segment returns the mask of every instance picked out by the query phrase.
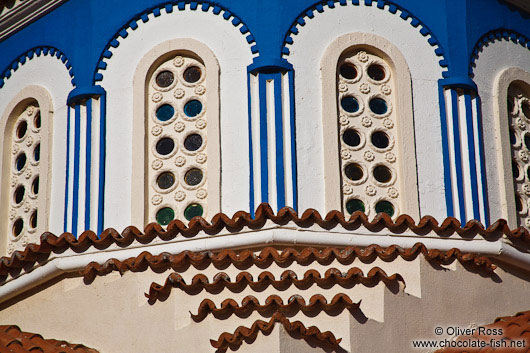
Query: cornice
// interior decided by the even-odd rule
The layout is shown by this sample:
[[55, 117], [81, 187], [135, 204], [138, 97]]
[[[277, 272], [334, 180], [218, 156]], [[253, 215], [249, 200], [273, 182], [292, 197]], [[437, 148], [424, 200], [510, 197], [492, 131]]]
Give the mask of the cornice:
[[25, 25], [57, 7], [58, 6], [67, 1], [68, 0], [15, 0], [10, 7], [7, 0], [0, 0], [0, 42]]

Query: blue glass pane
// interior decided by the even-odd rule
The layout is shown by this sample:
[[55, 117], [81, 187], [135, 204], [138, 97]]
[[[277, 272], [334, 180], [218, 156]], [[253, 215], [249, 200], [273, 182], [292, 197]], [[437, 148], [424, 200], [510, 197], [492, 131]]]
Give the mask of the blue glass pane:
[[357, 112], [359, 109], [359, 104], [357, 100], [354, 97], [350, 96], [345, 96], [341, 101], [341, 105], [342, 107], [346, 112], [353, 113]]
[[201, 113], [202, 109], [202, 104], [200, 101], [196, 100], [191, 100], [185, 104], [184, 109], [184, 113], [189, 117], [194, 117]]
[[386, 101], [380, 98], [375, 98], [371, 100], [369, 104], [371, 111], [378, 115], [382, 115], [384, 114], [388, 111], [388, 107]]
[[161, 121], [166, 121], [170, 120], [173, 116], [175, 111], [173, 107], [172, 106], [168, 104], [164, 104], [157, 109], [156, 114], [157, 119]]

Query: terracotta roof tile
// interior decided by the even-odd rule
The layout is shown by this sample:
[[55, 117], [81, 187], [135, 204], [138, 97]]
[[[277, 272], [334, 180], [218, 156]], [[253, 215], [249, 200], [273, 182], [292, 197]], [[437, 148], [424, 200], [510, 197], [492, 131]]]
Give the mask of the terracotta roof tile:
[[0, 326], [0, 352], [5, 353], [27, 353], [31, 352], [52, 353], [98, 353], [98, 351], [79, 344], [71, 344], [67, 342], [50, 339], [45, 339], [40, 335], [38, 334], [22, 332], [19, 327], [12, 325], [7, 325], [5, 326]]

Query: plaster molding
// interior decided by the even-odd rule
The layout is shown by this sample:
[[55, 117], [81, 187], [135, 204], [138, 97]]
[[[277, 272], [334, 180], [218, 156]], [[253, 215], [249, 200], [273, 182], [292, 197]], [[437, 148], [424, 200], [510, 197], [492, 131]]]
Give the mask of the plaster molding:
[[413, 27], [419, 29], [419, 33], [426, 38], [428, 43], [433, 47], [436, 55], [441, 58], [439, 62], [440, 67], [444, 68], [443, 76], [448, 78], [448, 61], [445, 57], [443, 48], [433, 32], [420, 20], [402, 7], [386, 0], [364, 0], [364, 5], [358, 0], [354, 0], [350, 2], [346, 0], [340, 0], [337, 2], [333, 0], [319, 2], [308, 9], [295, 20], [289, 31], [285, 36], [282, 48], [282, 54], [285, 59], [290, 55], [289, 45], [293, 44], [295, 40], [294, 36], [299, 33], [301, 27], [305, 26], [307, 21], [313, 19], [317, 14], [334, 9], [338, 6], [370, 6], [374, 5], [381, 10], [386, 10], [392, 14], [397, 15], [402, 19]]
[[9, 7], [6, 5], [0, 7], [0, 41], [6, 38], [22, 27], [26, 25], [32, 21], [56, 8], [68, 0], [16, 0], [13, 6]]

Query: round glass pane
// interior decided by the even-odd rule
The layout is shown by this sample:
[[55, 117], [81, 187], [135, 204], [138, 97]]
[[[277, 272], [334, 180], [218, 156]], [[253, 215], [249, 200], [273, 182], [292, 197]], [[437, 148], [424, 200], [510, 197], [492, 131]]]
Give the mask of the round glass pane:
[[196, 100], [191, 100], [185, 104], [184, 109], [184, 113], [189, 117], [194, 117], [200, 114], [202, 110], [202, 104], [200, 101]]
[[34, 180], [32, 184], [32, 193], [35, 195], [37, 195], [39, 191], [39, 177], [37, 176]]
[[201, 205], [199, 204], [193, 203], [195, 204], [191, 204], [185, 209], [184, 214], [185, 218], [189, 221], [193, 218], [197, 216], [202, 216], [203, 214], [203, 209]]
[[35, 147], [34, 151], [33, 156], [34, 154], [34, 160], [38, 162], [40, 159], [40, 144], [39, 144]]
[[157, 119], [161, 121], [167, 121], [171, 119], [174, 116], [175, 110], [172, 106], [168, 104], [164, 104], [157, 109], [156, 114]]
[[173, 139], [166, 137], [165, 137], [156, 142], [156, 151], [161, 155], [166, 155], [170, 154], [173, 150], [175, 146]]
[[359, 164], [355, 163], [350, 163], [352, 164], [348, 164], [345, 168], [345, 173], [348, 178], [354, 181], [357, 181], [362, 179], [364, 175], [364, 172], [362, 168]]
[[346, 64], [341, 65], [340, 70], [340, 75], [345, 78], [351, 80], [356, 78], [358, 73], [356, 67], [353, 65], [348, 63], [344, 63]]
[[175, 177], [173, 173], [169, 172], [165, 172], [161, 174], [160, 174], [157, 179], [157, 185], [162, 189], [167, 189], [173, 186], [175, 182]]
[[346, 209], [348, 212], [348, 213], [352, 214], [357, 211], [365, 212], [365, 207], [364, 202], [358, 199], [352, 199], [346, 202]]
[[530, 150], [530, 133], [529, 135], [528, 133], [524, 135], [524, 143], [526, 148]]
[[342, 138], [343, 140], [348, 146], [355, 147], [359, 146], [361, 142], [361, 137], [359, 133], [356, 130], [352, 129], [348, 129], [344, 131]]
[[37, 113], [34, 119], [34, 125], [36, 129], [37, 127], [37, 129], [41, 127], [41, 117], [40, 112], [37, 112]]
[[14, 200], [16, 204], [20, 204], [23, 201], [25, 193], [25, 187], [21, 185], [16, 188], [14, 194]]
[[380, 165], [375, 167], [373, 173], [374, 177], [378, 182], [383, 183], [388, 183], [392, 178], [392, 174], [389, 168], [383, 165]]
[[22, 170], [26, 164], [27, 159], [25, 153], [23, 153], [19, 155], [16, 160], [15, 166], [18, 171]]
[[201, 70], [199, 67], [195, 66], [191, 66], [184, 71], [184, 80], [189, 83], [194, 83], [200, 80], [201, 76]]
[[369, 103], [370, 110], [374, 113], [378, 115], [382, 115], [388, 112], [388, 106], [385, 100], [381, 98], [373, 98]]
[[27, 122], [24, 120], [25, 121], [21, 121], [17, 127], [16, 134], [19, 139], [24, 137], [26, 134], [28, 126]]
[[201, 135], [197, 134], [190, 134], [185, 138], [184, 142], [184, 146], [187, 150], [191, 151], [195, 151], [199, 149], [202, 145], [203, 141]]
[[13, 234], [16, 238], [18, 236], [22, 233], [23, 227], [23, 220], [20, 218], [16, 220], [13, 225]]
[[508, 113], [511, 114], [513, 112], [514, 108], [514, 98], [512, 97], [508, 97], [507, 101], [507, 105]]
[[514, 178], [519, 178], [520, 174], [519, 166], [518, 165], [516, 161], [512, 160], [512, 170]]
[[201, 170], [196, 168], [194, 168], [185, 173], [185, 181], [187, 185], [194, 186], [200, 184], [203, 178], [203, 174]]
[[530, 167], [527, 167], [526, 172], [527, 179], [530, 180]]
[[367, 71], [369, 77], [375, 81], [381, 81], [385, 79], [386, 73], [384, 67], [378, 64], [374, 64], [370, 65]]
[[156, 82], [158, 86], [164, 88], [168, 87], [172, 85], [174, 81], [174, 74], [170, 71], [163, 71], [158, 74], [156, 78]]
[[37, 210], [35, 210], [32, 214], [30, 218], [30, 224], [31, 228], [36, 228], [37, 226]]
[[[514, 145], [517, 143], [517, 138], [515, 133], [513, 129], [510, 128], [509, 132], [510, 136], [510, 142], [513, 146]], [[526, 136], [525, 137], [526, 139]], [[526, 141], [525, 142], [526, 144]]]
[[527, 119], [530, 119], [530, 104], [526, 102], [522, 104], [522, 109], [523, 113]]
[[175, 217], [175, 213], [173, 209], [168, 207], [166, 207], [161, 209], [157, 212], [156, 217], [157, 222], [161, 225], [168, 225]]
[[515, 199], [516, 207], [517, 212], [519, 213], [523, 211], [523, 204], [522, 200], [520, 196], [516, 195]]
[[372, 134], [371, 139], [371, 141], [374, 146], [381, 149], [386, 148], [389, 146], [390, 141], [389, 137], [385, 132], [381, 131], [376, 131]]
[[391, 217], [394, 215], [395, 211], [394, 207], [391, 202], [385, 201], [381, 201], [376, 204], [375, 209], [376, 213], [385, 213]]
[[341, 101], [341, 105], [344, 110], [349, 113], [354, 113], [358, 111], [360, 107], [358, 102], [354, 97], [350, 96], [345, 96], [347, 97], [343, 97]]

